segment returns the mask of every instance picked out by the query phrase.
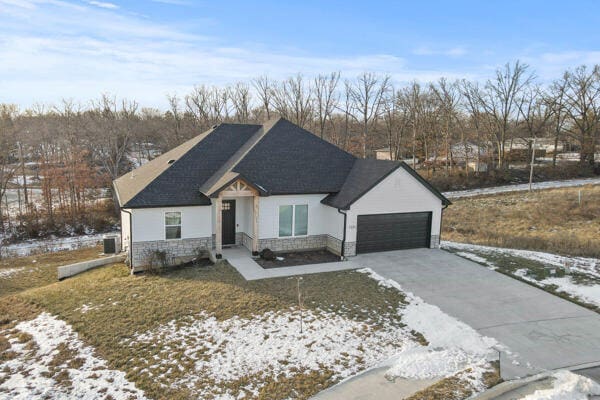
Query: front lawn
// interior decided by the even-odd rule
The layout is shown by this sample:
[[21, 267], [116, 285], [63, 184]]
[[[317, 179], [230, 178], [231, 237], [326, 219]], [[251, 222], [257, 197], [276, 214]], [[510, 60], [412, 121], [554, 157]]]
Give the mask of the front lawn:
[[[160, 276], [146, 275], [131, 276], [126, 266], [117, 264], [96, 269], [66, 280], [28, 289], [0, 299], [0, 396], [46, 397], [52, 399], [75, 397], [85, 392], [97, 397], [134, 398], [210, 399], [214, 398], [305, 399], [345, 378], [393, 357], [394, 361], [389, 371], [390, 379], [398, 376], [409, 379], [460, 377], [455, 383], [469, 393], [481, 392], [487, 385], [487, 375], [494, 374], [492, 346], [496, 343], [412, 295], [405, 295], [396, 283], [378, 278], [370, 271], [346, 271], [246, 282], [226, 261], [216, 265], [179, 268]], [[301, 294], [300, 305], [298, 298], [298, 282]]]
[[[5, 321], [5, 342], [14, 337], [14, 320], [22, 321], [35, 316], [41, 310], [49, 311], [49, 315], [41, 314], [46, 324], [50, 315], [67, 322], [85, 343], [91, 345], [113, 370], [126, 371], [126, 378], [152, 398], [211, 398], [217, 395], [237, 396], [243, 393], [252, 398], [306, 398], [339, 380], [386, 358], [418, 337], [406, 331], [396, 309], [405, 302], [402, 292], [380, 286], [366, 275], [354, 271], [304, 276], [300, 282], [304, 311], [298, 308], [297, 278], [286, 278], [247, 282], [227, 263], [214, 266], [181, 268], [160, 276], [143, 275], [132, 277], [124, 265], [103, 267], [64, 281], [33, 289], [2, 299], [3, 308], [10, 315]], [[32, 307], [31, 315], [12, 315], [12, 304], [24, 304], [17, 309]], [[60, 371], [49, 372], [56, 380]]]
[[17, 293], [31, 288], [40, 287], [53, 283], [57, 281], [57, 267], [100, 257], [103, 249], [99, 246], [95, 247], [86, 248], [70, 251], [64, 251], [21, 257], [0, 258], [0, 297]]

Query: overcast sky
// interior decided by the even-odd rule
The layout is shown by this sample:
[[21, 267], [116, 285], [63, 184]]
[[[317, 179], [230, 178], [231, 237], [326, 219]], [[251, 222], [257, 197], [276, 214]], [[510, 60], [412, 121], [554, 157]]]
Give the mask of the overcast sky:
[[405, 1], [264, 1], [186, 0], [114, 1], [0, 0], [0, 102], [16, 103], [25, 108], [37, 102], [56, 102], [63, 98], [72, 98], [84, 102], [104, 92], [136, 100], [143, 106], [164, 107], [166, 93], [186, 94], [195, 84], [222, 85], [266, 74], [274, 78], [283, 78], [299, 72], [309, 76], [322, 72], [340, 71], [347, 78], [364, 71], [389, 73], [396, 83], [433, 80], [439, 77], [485, 79], [501, 64], [519, 59], [531, 65], [542, 81], [558, 77], [564, 69], [583, 64], [600, 63], [600, 1]]

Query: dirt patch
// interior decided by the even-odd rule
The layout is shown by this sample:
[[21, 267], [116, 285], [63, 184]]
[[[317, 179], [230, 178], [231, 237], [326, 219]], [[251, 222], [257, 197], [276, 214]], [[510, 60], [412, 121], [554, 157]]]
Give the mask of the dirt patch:
[[326, 250], [318, 250], [316, 251], [306, 251], [300, 252], [278, 253], [277, 255], [278, 259], [271, 261], [258, 258], [256, 262], [265, 269], [284, 267], [333, 262], [340, 261], [340, 257]]

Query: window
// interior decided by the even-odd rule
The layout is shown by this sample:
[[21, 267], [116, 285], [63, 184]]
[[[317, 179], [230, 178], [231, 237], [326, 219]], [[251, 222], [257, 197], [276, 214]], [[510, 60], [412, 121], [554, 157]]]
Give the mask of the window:
[[279, 237], [304, 236], [308, 233], [308, 205], [284, 205], [279, 207]]
[[181, 239], [181, 212], [165, 212], [165, 235], [166, 239]]

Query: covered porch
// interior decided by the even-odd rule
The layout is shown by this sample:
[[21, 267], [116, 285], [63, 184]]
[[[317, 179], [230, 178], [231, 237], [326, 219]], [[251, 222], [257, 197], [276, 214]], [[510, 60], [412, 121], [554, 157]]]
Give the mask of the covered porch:
[[236, 174], [233, 178], [229, 177], [228, 182], [216, 190], [211, 197], [213, 198], [215, 217], [214, 227], [215, 237], [215, 253], [218, 258], [222, 257], [223, 249], [234, 245], [246, 247], [254, 256], [258, 255], [259, 243], [259, 224], [260, 192], [258, 188], [254, 187]]

